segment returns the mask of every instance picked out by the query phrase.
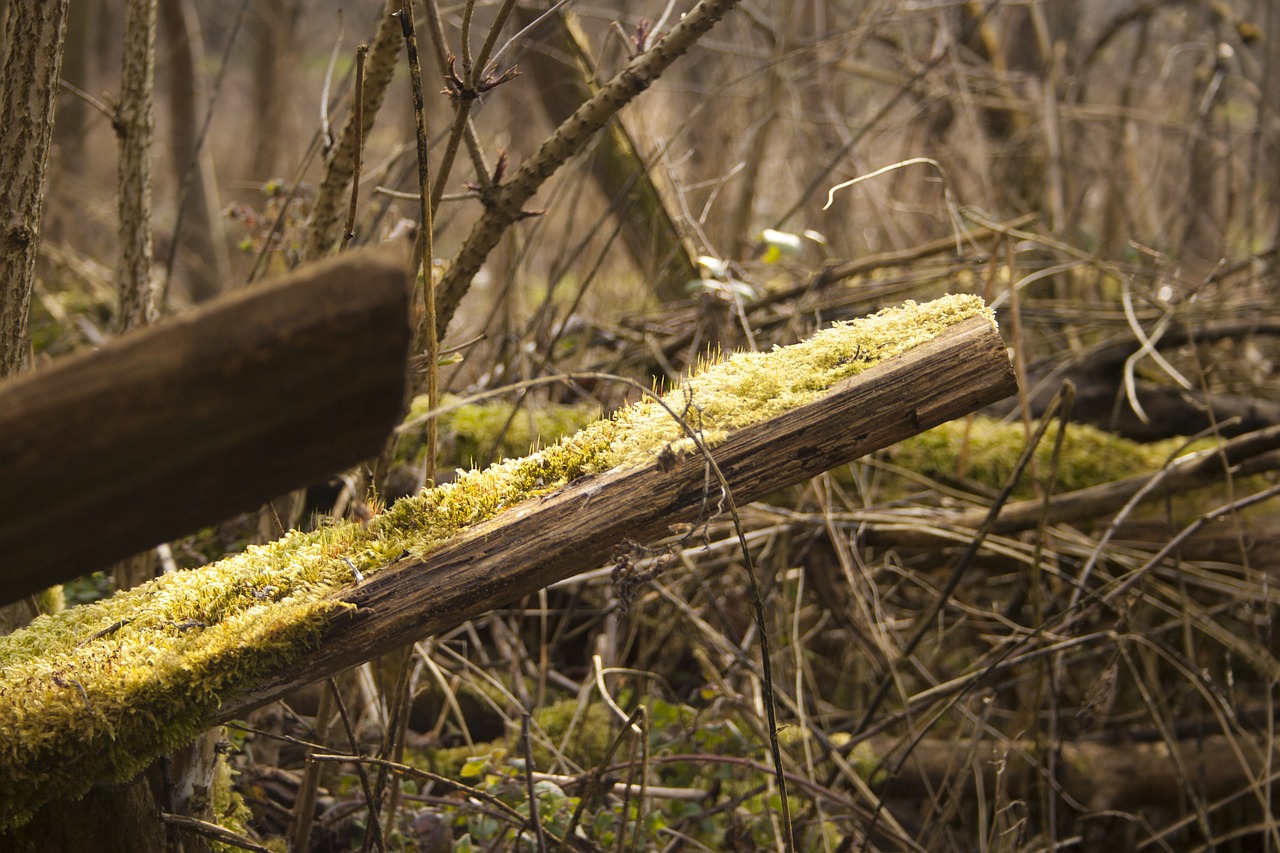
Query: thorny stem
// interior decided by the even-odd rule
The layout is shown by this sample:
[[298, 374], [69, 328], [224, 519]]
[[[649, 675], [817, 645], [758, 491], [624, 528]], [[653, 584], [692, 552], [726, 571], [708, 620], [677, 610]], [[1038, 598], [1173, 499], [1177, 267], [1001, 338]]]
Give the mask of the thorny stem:
[[[401, 0], [400, 21], [406, 46], [416, 125], [416, 135], [421, 197], [420, 201], [422, 222], [420, 270], [422, 275], [424, 314], [419, 334], [426, 360], [428, 401], [431, 408], [436, 408], [439, 400], [438, 349], [439, 345], [436, 293], [432, 274], [433, 242], [433, 214], [430, 191], [431, 186], [428, 156], [428, 134], [425, 113], [425, 103], [414, 23], [413, 0]], [[435, 482], [437, 431], [435, 420], [428, 423], [426, 439], [426, 478], [429, 483]]]
[[[463, 98], [456, 101], [455, 117], [436, 178], [436, 184], [431, 194], [431, 204], [433, 215], [438, 209], [461, 143], [468, 135], [472, 99]], [[483, 45], [472, 67], [469, 49], [469, 15], [464, 16], [464, 26], [461, 38], [464, 83], [471, 91], [477, 87], [477, 75], [482, 76], [497, 37], [515, 4], [515, 0], [504, 0]], [[477, 182], [484, 186], [488, 183], [488, 170], [477, 163]], [[443, 44], [443, 30], [442, 25], [436, 35], [437, 41]], [[449, 62], [445, 58], [441, 64], [443, 71]], [[438, 18], [433, 18], [433, 23], [439, 23]]]
[[[476, 65], [482, 76], [487, 67], [498, 37], [515, 4], [515, 0], [505, 0], [500, 8], [481, 48], [475, 59]], [[471, 81], [473, 86], [475, 81]]]
[[355, 144], [351, 193], [347, 219], [344, 227], [340, 250], [345, 250], [354, 236], [354, 224], [356, 215], [362, 164], [363, 128], [363, 86], [365, 62], [369, 48], [367, 44], [362, 44], [357, 47], [356, 58], [356, 71], [354, 101], [355, 119]]
[[471, 27], [475, 4], [475, 0], [466, 0], [461, 21], [460, 45], [462, 65], [462, 77], [467, 87], [471, 89], [475, 88], [477, 82], [475, 69], [473, 65], [470, 43]]
[[643, 91], [741, 0], [703, 0], [663, 38], [658, 39], [650, 49], [636, 57], [568, 118], [557, 129], [521, 167], [506, 185], [494, 189], [492, 203], [488, 205], [441, 281], [436, 326], [437, 334], [443, 334], [474, 276], [511, 225], [524, 216], [523, 206], [552, 174], [570, 158], [623, 107]]
[[431, 193], [431, 208], [433, 213], [437, 211], [444, 193], [445, 186], [452, 169], [460, 144], [466, 132], [472, 101], [461, 99], [456, 102], [454, 119], [438, 172], [435, 186]]
[[[426, 14], [426, 22], [430, 25], [431, 41], [437, 60], [438, 69], [442, 77], [446, 78], [450, 75], [449, 52], [447, 46], [447, 39], [437, 0], [433, 0], [425, 4]], [[483, 187], [487, 187], [489, 183], [489, 168], [485, 161], [479, 140], [473, 124], [469, 118], [464, 124], [464, 140], [473, 163], [478, 183]], [[447, 143], [438, 180], [443, 181], [448, 177], [443, 165], [447, 160], [450, 172], [456, 150], [451, 154], [448, 147], [455, 144], [451, 137]], [[441, 183], [441, 189], [433, 194], [433, 198], [442, 198], [443, 187], [446, 183]], [[439, 208], [437, 203], [433, 210]]]

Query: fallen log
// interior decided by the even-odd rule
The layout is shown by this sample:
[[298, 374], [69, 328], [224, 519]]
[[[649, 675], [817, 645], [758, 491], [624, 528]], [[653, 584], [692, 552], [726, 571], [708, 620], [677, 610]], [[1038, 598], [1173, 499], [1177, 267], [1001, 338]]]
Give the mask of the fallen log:
[[809, 341], [769, 353], [747, 353], [703, 370], [664, 397], [683, 423], [653, 402], [637, 404], [529, 457], [462, 474], [454, 482], [397, 502], [367, 525], [347, 524], [296, 533], [201, 569], [166, 576], [110, 599], [37, 621], [0, 645], [0, 756], [0, 826], [19, 821], [43, 800], [80, 794], [94, 781], [128, 778], [153, 757], [217, 722], [238, 717], [290, 690], [464, 621], [606, 560], [620, 542], [653, 540], [675, 525], [709, 519], [723, 508], [722, 490], [688, 433], [707, 446], [736, 501], [745, 503], [997, 400], [1017, 389], [1004, 345], [980, 299], [960, 296], [905, 307], [821, 332]]
[[14, 601], [247, 509], [378, 454], [402, 407], [409, 336], [407, 265], [399, 248], [346, 254], [217, 301], [199, 309], [0, 384], [0, 604]]
[[[1187, 795], [1189, 780], [1196, 794], [1208, 803], [1256, 789], [1272, 771], [1266, 741], [1236, 732], [1232, 736], [1213, 734], [1169, 742], [1135, 743], [1059, 742], [1055, 791], [1092, 815], [1132, 813], [1145, 809], [1176, 810]], [[959, 737], [921, 739], [904, 752], [900, 739], [880, 736], [858, 747], [855, 757], [885, 799], [931, 799], [940, 789], [968, 799], [990, 797], [992, 791], [1004, 789], [1020, 793], [1042, 783], [1047, 760], [1045, 747], [1030, 741], [975, 739]]]

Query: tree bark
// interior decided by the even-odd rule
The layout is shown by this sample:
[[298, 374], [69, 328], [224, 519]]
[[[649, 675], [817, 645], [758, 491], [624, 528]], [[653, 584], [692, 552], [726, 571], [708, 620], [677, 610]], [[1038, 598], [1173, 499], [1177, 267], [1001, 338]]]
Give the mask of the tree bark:
[[29, 348], [28, 316], [39, 242], [45, 182], [55, 103], [62, 58], [68, 0], [19, 0], [10, 4], [4, 23], [3, 66], [3, 90], [0, 94], [0, 210], [5, 218], [0, 228], [0, 378], [19, 372]]
[[116, 327], [122, 332], [150, 323], [156, 316], [153, 282], [153, 267], [151, 150], [154, 131], [153, 95], [157, 0], [127, 0], [125, 25], [125, 46], [120, 97], [114, 124], [120, 143], [118, 166], [118, 276], [119, 310]]
[[[815, 399], [725, 434], [712, 452], [714, 475], [701, 455], [668, 448], [654, 460], [640, 448], [635, 467], [617, 467], [542, 495], [531, 480], [542, 461], [554, 479], [572, 475], [574, 450], [560, 463], [535, 456], [509, 488], [497, 485], [497, 493], [441, 494], [439, 522], [460, 531], [418, 556], [410, 549], [419, 525], [435, 523], [415, 514], [417, 503], [390, 514], [356, 555], [384, 566], [336, 587], [337, 578], [353, 577], [334, 564], [345, 546], [322, 531], [298, 553], [298, 571], [329, 573], [310, 593], [275, 573], [276, 585], [256, 586], [274, 570], [227, 571], [227, 564], [194, 570], [141, 594], [125, 593], [106, 630], [92, 619], [82, 624], [84, 635], [54, 629], [43, 655], [67, 661], [58, 674], [66, 688], [21, 689], [21, 659], [5, 674], [7, 703], [15, 725], [0, 728], [0, 754], [14, 759], [0, 764], [0, 822], [19, 818], [42, 801], [83, 791], [89, 782], [120, 777], [168, 746], [174, 736], [242, 715], [292, 689], [441, 631], [606, 560], [615, 548], [670, 535], [670, 525], [704, 521], [734, 501], [751, 501], [986, 404], [1016, 388], [1004, 344], [989, 317], [979, 315], [944, 326], [945, 330], [844, 380], [816, 379], [812, 370], [829, 357], [844, 365], [857, 356], [839, 348], [794, 354], [781, 385], [798, 390], [817, 380], [831, 385]], [[109, 635], [112, 648], [137, 631], [148, 632], [179, 613], [186, 624], [213, 632], [206, 637], [179, 629], [170, 654], [128, 659], [138, 667], [107, 664], [95, 644]], [[76, 683], [89, 694], [94, 723], [87, 731], [77, 697]], [[601, 436], [586, 435], [579, 462], [600, 452]], [[717, 394], [732, 395], [739, 379], [723, 377]], [[43, 737], [18, 741], [15, 734], [35, 726]], [[252, 624], [257, 642], [240, 633]], [[533, 497], [501, 507], [523, 493]], [[84, 761], [73, 770], [71, 755]], [[184, 494], [202, 494], [198, 484]]]

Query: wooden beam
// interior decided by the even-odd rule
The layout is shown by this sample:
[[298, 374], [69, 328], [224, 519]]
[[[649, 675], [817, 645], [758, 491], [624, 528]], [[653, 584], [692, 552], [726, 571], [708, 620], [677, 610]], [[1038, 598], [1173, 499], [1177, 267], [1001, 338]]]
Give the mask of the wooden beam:
[[96, 351], [74, 356], [0, 385], [0, 604], [18, 599], [259, 504], [377, 454], [402, 409], [409, 337], [407, 264], [400, 248], [348, 253], [225, 298], [161, 324], [120, 337]]
[[[697, 521], [719, 505], [719, 488], [709, 485], [702, 458], [688, 455], [671, 466], [652, 465], [585, 478], [549, 496], [528, 501], [470, 529], [423, 560], [405, 559], [334, 596], [352, 607], [335, 608], [321, 634], [324, 642], [242, 694], [223, 702], [215, 721], [231, 720], [291, 690], [432, 634], [439, 633], [562, 579], [604, 563], [621, 541], [649, 542], [669, 534], [672, 523]], [[1017, 388], [1003, 341], [989, 320], [977, 317], [955, 325], [936, 338], [838, 384], [822, 398], [734, 433], [711, 451], [739, 505], [794, 484], [1009, 395]]]

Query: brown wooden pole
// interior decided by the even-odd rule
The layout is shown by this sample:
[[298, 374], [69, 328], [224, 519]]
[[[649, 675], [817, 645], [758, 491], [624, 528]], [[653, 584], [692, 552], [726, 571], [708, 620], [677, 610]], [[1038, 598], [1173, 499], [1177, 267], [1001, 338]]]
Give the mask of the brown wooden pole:
[[[355, 607], [336, 608], [323, 632], [323, 643], [248, 691], [223, 703], [216, 722], [237, 718], [291, 690], [424, 637], [451, 629], [471, 618], [606, 561], [617, 544], [629, 540], [645, 543], [668, 535], [671, 524], [697, 520], [718, 505], [718, 489], [713, 484], [709, 493], [702, 459], [689, 455], [666, 471], [656, 464], [585, 478], [547, 497], [528, 501], [476, 526], [423, 560], [409, 558], [341, 591], [336, 598]], [[822, 398], [767, 421], [737, 431], [711, 451], [739, 504], [794, 484], [1007, 396], [1017, 389], [1003, 341], [989, 320], [974, 318], [954, 326], [931, 341], [840, 383]]]
[[256, 505], [377, 454], [401, 412], [409, 337], [407, 264], [399, 247], [345, 254], [225, 298], [157, 326], [123, 336], [96, 351], [76, 356], [0, 384], [0, 603], [12, 601]]

